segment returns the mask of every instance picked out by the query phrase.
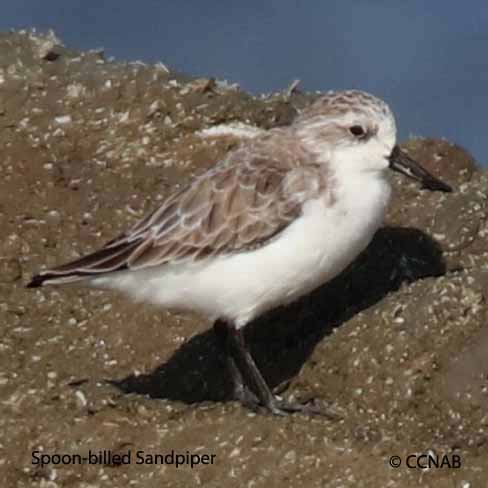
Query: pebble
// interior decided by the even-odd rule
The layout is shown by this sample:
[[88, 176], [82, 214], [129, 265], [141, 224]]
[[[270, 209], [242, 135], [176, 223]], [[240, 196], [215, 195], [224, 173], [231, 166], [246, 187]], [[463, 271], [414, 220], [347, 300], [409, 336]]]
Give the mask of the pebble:
[[0, 282], [7, 283], [12, 283], [18, 280], [22, 277], [22, 269], [20, 265], [19, 260], [15, 258], [0, 258]]

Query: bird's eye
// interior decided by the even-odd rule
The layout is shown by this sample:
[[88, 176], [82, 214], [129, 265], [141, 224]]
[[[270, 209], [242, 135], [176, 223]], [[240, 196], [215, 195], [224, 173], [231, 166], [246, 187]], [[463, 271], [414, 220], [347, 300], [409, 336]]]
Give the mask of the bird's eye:
[[356, 137], [359, 138], [365, 137], [366, 133], [363, 127], [359, 125], [354, 125], [349, 128], [350, 133]]

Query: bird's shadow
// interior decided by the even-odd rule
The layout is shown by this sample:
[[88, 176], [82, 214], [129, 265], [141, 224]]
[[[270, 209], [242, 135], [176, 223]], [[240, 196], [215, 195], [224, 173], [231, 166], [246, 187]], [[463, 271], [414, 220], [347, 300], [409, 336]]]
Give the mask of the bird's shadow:
[[[390, 292], [396, 290], [405, 282], [412, 282], [426, 277], [443, 275], [446, 269], [441, 250], [436, 242], [420, 230], [411, 228], [386, 227], [378, 231], [370, 245], [353, 264], [338, 277], [291, 305], [274, 311], [248, 325], [245, 331], [253, 356], [270, 386], [274, 387], [296, 375], [319, 341], [336, 327], [364, 309], [378, 302]], [[214, 339], [213, 331], [210, 329], [193, 337], [183, 345], [164, 363], [148, 374], [136, 376], [131, 375], [119, 380], [108, 381], [125, 393], [135, 393], [187, 403], [231, 400], [230, 385], [223, 356]]]

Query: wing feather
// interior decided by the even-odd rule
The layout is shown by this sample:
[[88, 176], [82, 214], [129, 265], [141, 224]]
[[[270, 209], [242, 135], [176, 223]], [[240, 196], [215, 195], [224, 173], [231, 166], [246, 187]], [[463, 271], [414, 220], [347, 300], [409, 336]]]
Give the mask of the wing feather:
[[256, 145], [250, 148], [246, 146], [232, 153], [218, 165], [193, 181], [190, 185], [169, 196], [160, 207], [139, 221], [128, 231], [110, 242], [101, 250], [38, 276], [31, 282], [33, 286], [65, 277], [67, 282], [93, 275], [126, 269], [137, 269], [161, 265], [186, 259], [198, 260], [219, 254], [229, 254], [254, 249], [263, 245], [278, 234], [300, 215], [305, 201], [319, 196], [326, 186], [326, 177], [323, 166], [297, 157], [290, 148], [284, 148], [280, 143], [270, 150], [269, 138], [262, 138], [267, 144]]

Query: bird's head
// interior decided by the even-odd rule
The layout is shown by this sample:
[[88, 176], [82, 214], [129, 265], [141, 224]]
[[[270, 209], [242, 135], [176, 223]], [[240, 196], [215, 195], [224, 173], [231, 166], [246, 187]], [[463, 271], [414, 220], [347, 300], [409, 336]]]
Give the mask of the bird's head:
[[450, 187], [431, 174], [412, 159], [396, 145], [396, 126], [394, 117], [388, 105], [383, 101], [367, 93], [357, 90], [330, 92], [319, 98], [301, 113], [294, 122], [293, 127], [303, 144], [311, 151], [330, 164], [340, 166], [347, 171], [358, 172], [378, 172], [389, 168], [419, 181], [427, 188], [432, 190], [451, 191]]

